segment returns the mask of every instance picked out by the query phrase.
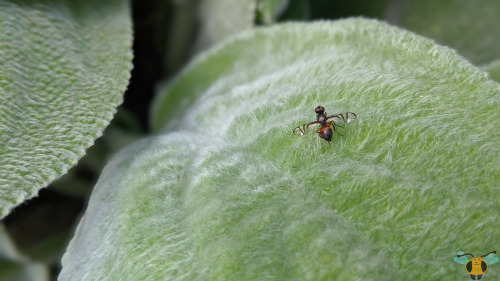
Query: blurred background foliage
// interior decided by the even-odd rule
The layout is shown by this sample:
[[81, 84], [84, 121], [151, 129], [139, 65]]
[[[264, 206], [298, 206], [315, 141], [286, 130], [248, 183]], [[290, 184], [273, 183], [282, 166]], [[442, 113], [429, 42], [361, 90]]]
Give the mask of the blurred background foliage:
[[133, 0], [131, 4], [134, 27], [134, 53], [132, 77], [122, 105], [118, 109], [114, 119], [103, 134], [87, 152], [85, 157], [65, 175], [40, 192], [39, 196], [17, 207], [0, 225], [0, 280], [55, 280], [60, 269], [60, 259], [79, 219], [84, 211], [87, 200], [101, 170], [114, 153], [125, 146], [148, 134], [150, 130], [148, 123], [150, 104], [159, 83], [167, 82], [195, 55], [231, 36], [245, 30], [287, 21], [307, 21], [361, 16], [383, 20], [434, 40], [438, 43], [454, 49], [472, 63], [490, 74], [490, 78], [500, 81], [500, 24], [500, 2], [493, 0], [448, 0], [444, 1], [420, 0], [359, 0], [353, 1], [323, 0], [159, 0], [141, 1]]

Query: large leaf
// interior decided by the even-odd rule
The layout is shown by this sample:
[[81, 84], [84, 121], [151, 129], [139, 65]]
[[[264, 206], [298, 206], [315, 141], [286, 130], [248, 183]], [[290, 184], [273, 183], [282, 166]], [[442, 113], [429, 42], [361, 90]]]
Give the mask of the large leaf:
[[102, 132], [111, 119], [127, 85], [131, 66], [131, 24], [127, 0], [111, 0], [107, 1], [4, 1], [0, 3], [0, 210], [0, 217], [5, 216], [12, 207], [37, 194], [38, 190], [68, 170]]
[[[262, 280], [454, 280], [467, 277], [463, 267], [452, 262], [457, 249], [481, 254], [498, 248], [500, 199], [500, 130], [499, 85], [451, 50], [408, 32], [372, 20], [350, 19], [309, 24], [288, 24], [253, 30], [223, 44], [199, 57], [164, 90], [156, 101], [153, 117], [154, 126], [160, 135], [140, 142], [119, 154], [105, 169], [92, 194], [88, 208], [64, 257], [60, 280]], [[306, 136], [292, 135], [292, 128], [315, 119], [314, 108], [322, 104], [329, 114], [350, 111], [358, 114], [358, 119], [340, 128], [330, 145], [311, 130]]]

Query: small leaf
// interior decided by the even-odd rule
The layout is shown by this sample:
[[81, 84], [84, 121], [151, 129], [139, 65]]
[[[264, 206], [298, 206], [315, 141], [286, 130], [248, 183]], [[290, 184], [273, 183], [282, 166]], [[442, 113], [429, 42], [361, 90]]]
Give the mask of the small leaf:
[[112, 0], [108, 1], [57, 1], [53, 2], [21, 1], [5, 1], [0, 3], [0, 183], [0, 217], [5, 216], [11, 208], [36, 195], [38, 190], [63, 174], [83, 156], [85, 151], [102, 132], [113, 116], [116, 107], [122, 100], [122, 95], [127, 85], [131, 67], [131, 25], [127, 1]]
[[[453, 268], [453, 254], [460, 249], [494, 249], [500, 233], [500, 193], [498, 189], [500, 170], [500, 113], [498, 84], [453, 51], [412, 33], [373, 20], [350, 19], [333, 22], [293, 23], [251, 30], [197, 57], [172, 83], [162, 90], [155, 103], [152, 119], [158, 136], [144, 140], [124, 150], [106, 166], [93, 192], [86, 212], [62, 260], [61, 280], [200, 280], [455, 280], [464, 277], [463, 269]], [[314, 107], [323, 105], [329, 114], [351, 111], [357, 113], [357, 119], [340, 128], [330, 145], [311, 130], [303, 136], [292, 134], [293, 128], [315, 119]]]
[[290, 0], [257, 0], [256, 15], [256, 21], [266, 24], [270, 24], [276, 21], [276, 20], [285, 10], [289, 4]]
[[199, 34], [197, 36], [197, 41], [195, 45], [195, 50], [198, 52], [207, 48], [225, 39], [242, 31], [249, 29], [253, 27], [255, 6], [256, 6], [255, 0], [205, 0], [200, 2], [199, 11], [200, 22], [201, 21]]

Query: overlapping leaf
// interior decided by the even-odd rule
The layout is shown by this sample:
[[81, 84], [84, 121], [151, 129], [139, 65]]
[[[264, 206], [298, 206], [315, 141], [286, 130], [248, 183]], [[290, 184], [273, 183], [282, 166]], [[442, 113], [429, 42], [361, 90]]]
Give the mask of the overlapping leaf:
[[86, 150], [101, 133], [111, 119], [127, 85], [131, 66], [131, 24], [127, 0], [105, 1], [4, 1], [0, 4], [0, 217], [5, 216], [12, 207], [37, 194], [38, 190], [54, 179], [63, 174], [83, 156]]

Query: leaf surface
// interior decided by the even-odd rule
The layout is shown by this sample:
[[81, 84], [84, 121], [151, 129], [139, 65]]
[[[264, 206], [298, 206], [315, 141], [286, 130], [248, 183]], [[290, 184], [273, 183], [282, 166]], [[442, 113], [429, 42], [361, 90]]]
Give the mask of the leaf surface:
[[225, 39], [242, 31], [252, 28], [254, 24], [254, 17], [256, 6], [256, 0], [206, 0], [201, 2], [198, 8], [199, 20], [201, 22], [195, 45], [195, 51], [201, 51]]
[[0, 217], [4, 216], [16, 205], [36, 195], [38, 190], [63, 174], [83, 156], [85, 151], [102, 132], [111, 119], [127, 85], [131, 67], [131, 24], [127, 1], [4, 1], [0, 3], [0, 187]]
[[[452, 258], [458, 249], [498, 249], [495, 238], [500, 236], [500, 193], [498, 189], [500, 171], [499, 86], [453, 51], [412, 33], [373, 20], [350, 19], [306, 24], [290, 23], [247, 32], [201, 55], [159, 94], [153, 113], [153, 125], [159, 135], [142, 141], [123, 151], [107, 165], [92, 194], [88, 208], [62, 261], [61, 280], [98, 280], [128, 278], [139, 280], [438, 280], [465, 278], [463, 268], [456, 268]], [[359, 118], [337, 130], [330, 145], [311, 130], [303, 136], [292, 134], [293, 128], [315, 119], [314, 107], [323, 105], [329, 114], [355, 111]]]

